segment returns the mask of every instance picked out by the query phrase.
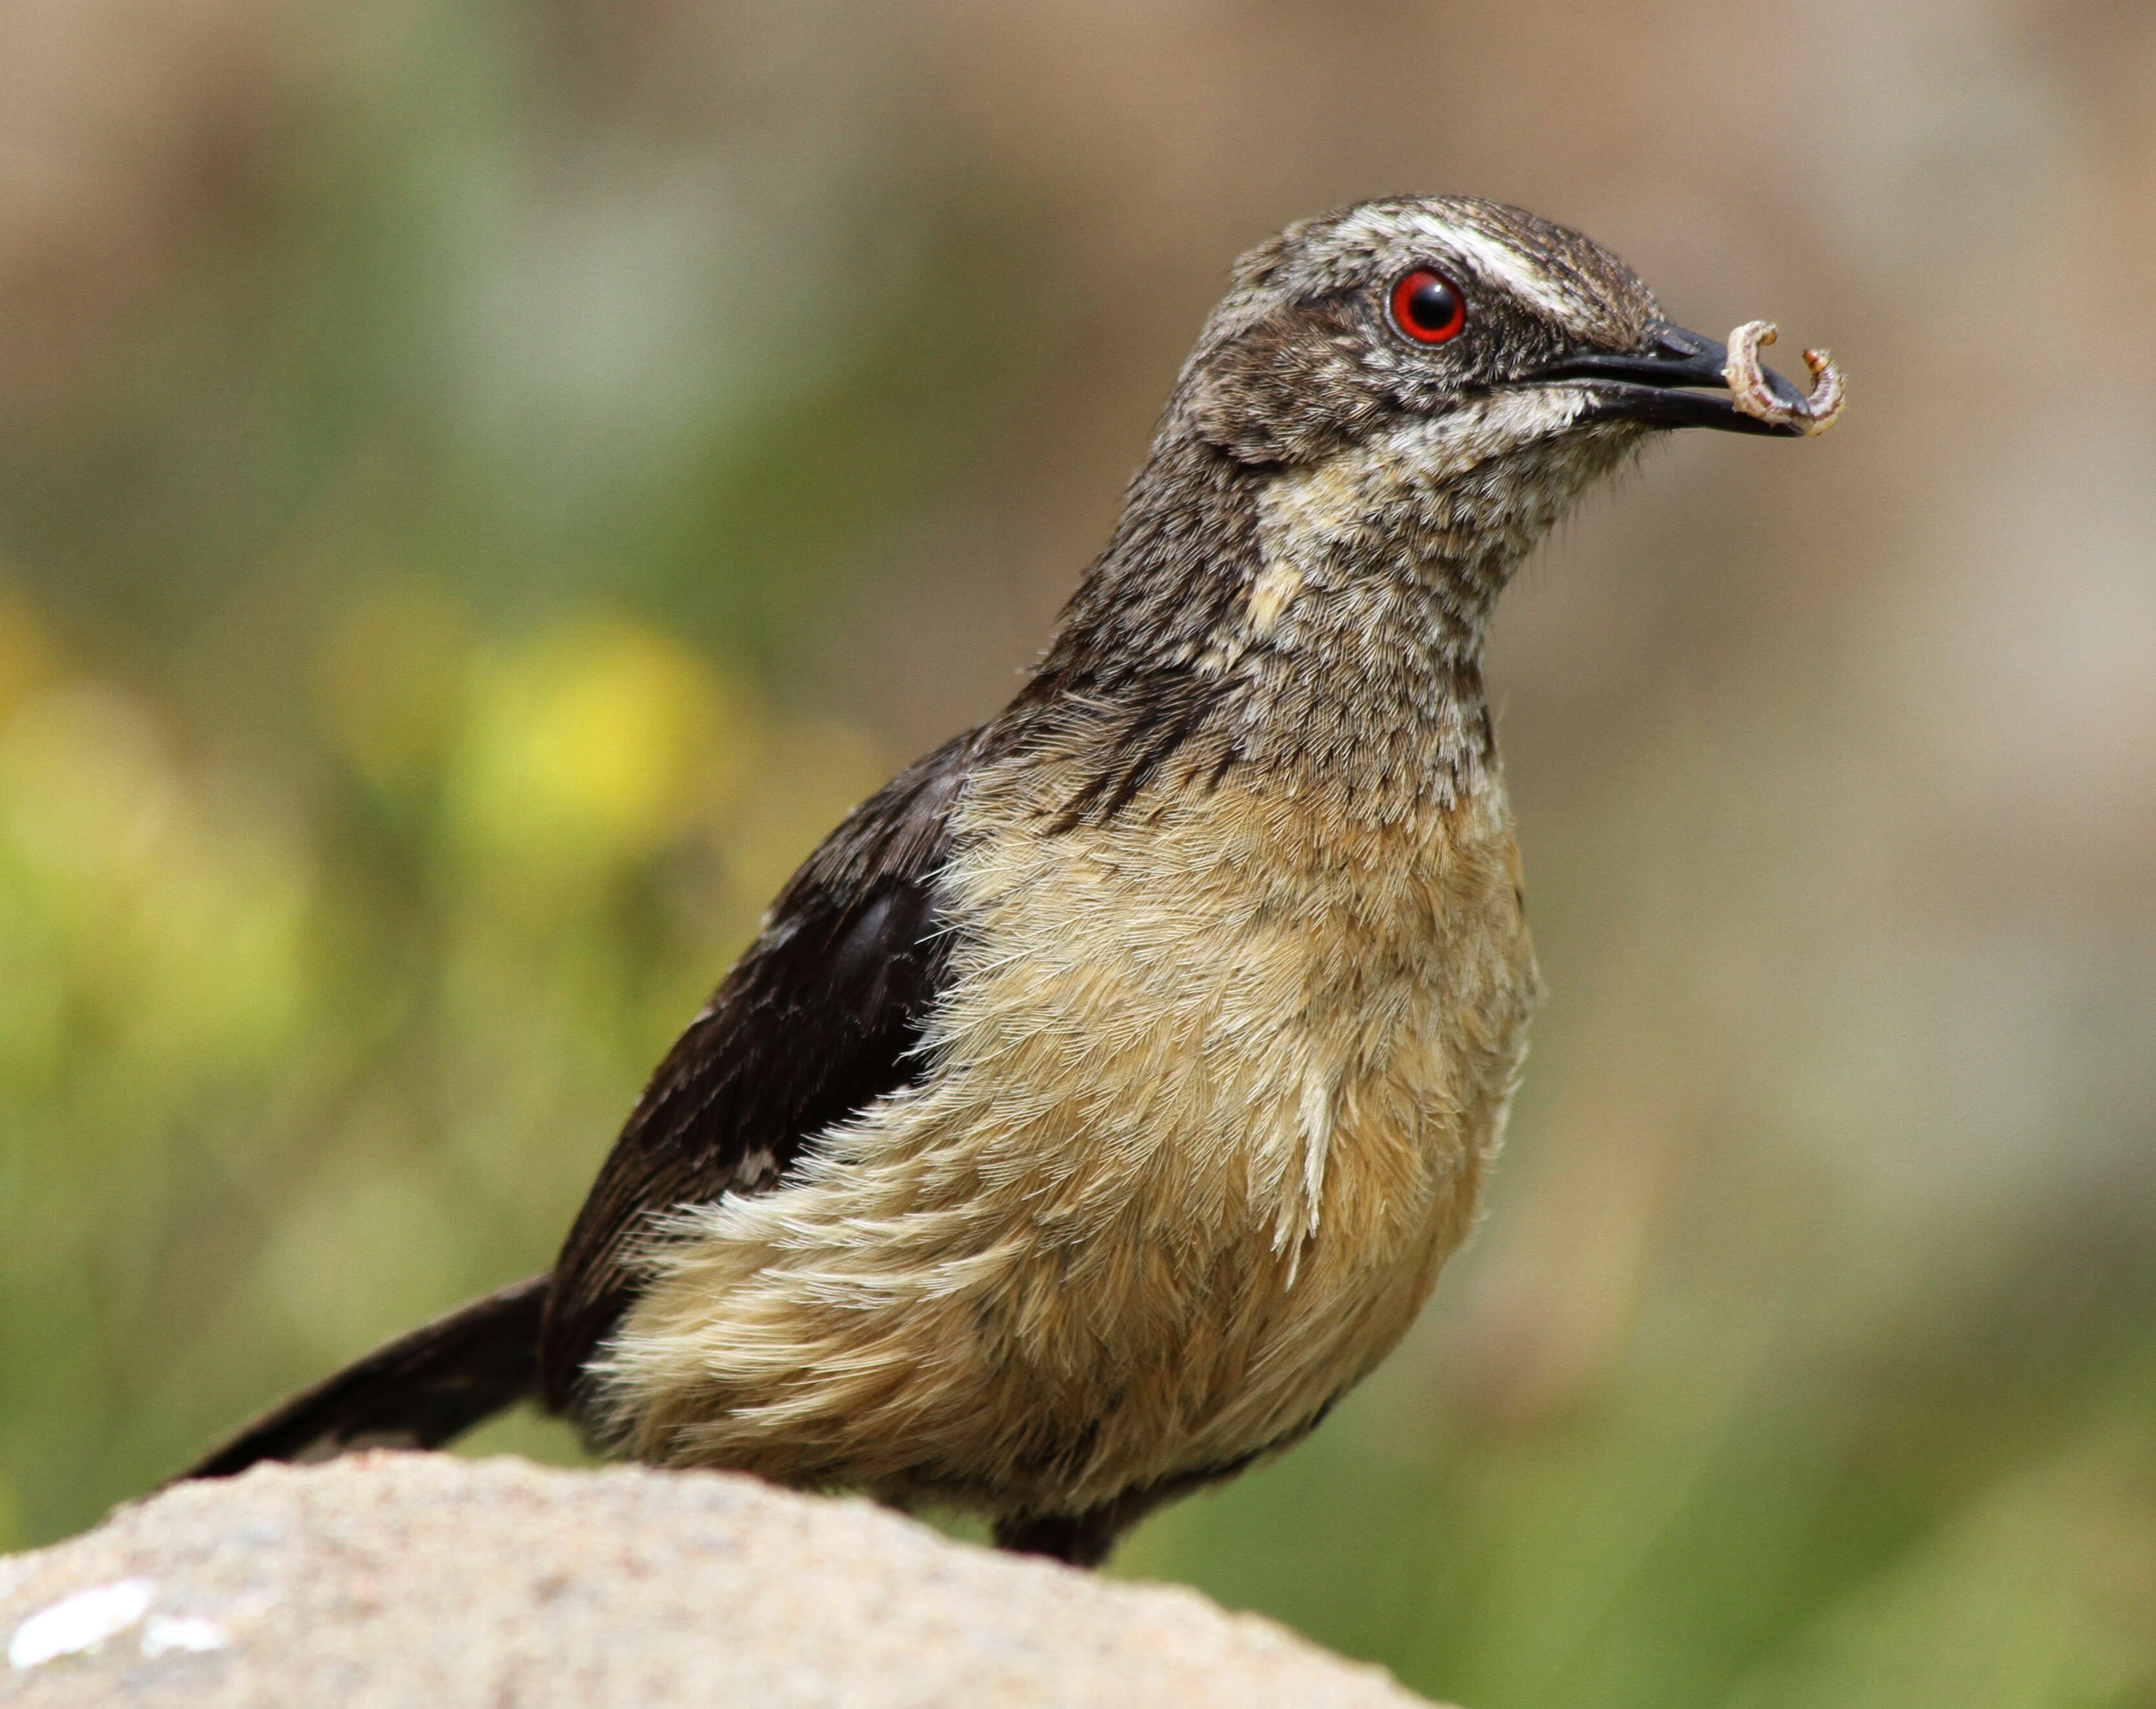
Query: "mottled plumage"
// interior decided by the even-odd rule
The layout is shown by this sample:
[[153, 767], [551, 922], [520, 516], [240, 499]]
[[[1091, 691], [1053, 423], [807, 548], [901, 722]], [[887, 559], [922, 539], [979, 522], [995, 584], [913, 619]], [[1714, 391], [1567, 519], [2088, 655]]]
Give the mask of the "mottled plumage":
[[[1296, 225], [1245, 256], [1178, 379], [1114, 536], [1065, 610], [1054, 644], [1009, 708], [910, 769], [843, 823], [778, 897], [762, 934], [660, 1068], [604, 1168], [552, 1275], [480, 1306], [417, 1334], [270, 1418], [208, 1462], [210, 1470], [396, 1433], [422, 1441], [527, 1386], [612, 1448], [662, 1465], [719, 1466], [985, 1512], [1006, 1543], [1091, 1561], [1147, 1506], [1296, 1440], [1398, 1341], [1471, 1224], [1520, 1064], [1536, 988], [1512, 827], [1480, 673], [1486, 620], [1518, 561], [1579, 493], [1659, 424], [1773, 430], [1712, 397], [1719, 347], [1670, 327], [1632, 272], [1589, 240], [1512, 208], [1463, 198], [1399, 198]], [[1466, 300], [1465, 330], [1429, 342], [1400, 323], [1387, 293], [1413, 269], [1432, 269]], [[507, 1347], [481, 1396], [458, 1378], [491, 1310]]]

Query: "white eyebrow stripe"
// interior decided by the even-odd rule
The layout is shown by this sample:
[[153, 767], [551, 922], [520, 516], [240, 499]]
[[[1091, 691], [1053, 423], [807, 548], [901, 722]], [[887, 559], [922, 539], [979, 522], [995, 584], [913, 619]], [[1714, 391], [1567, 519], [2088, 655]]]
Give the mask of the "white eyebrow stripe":
[[1561, 322], [1571, 325], [1580, 319], [1584, 305], [1513, 249], [1486, 234], [1469, 228], [1430, 222], [1431, 234], [1486, 276]]

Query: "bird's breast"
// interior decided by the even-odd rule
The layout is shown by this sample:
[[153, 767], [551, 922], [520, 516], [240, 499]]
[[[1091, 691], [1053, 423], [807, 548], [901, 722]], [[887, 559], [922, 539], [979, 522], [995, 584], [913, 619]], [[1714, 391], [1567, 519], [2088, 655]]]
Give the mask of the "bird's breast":
[[1260, 1234], [1285, 1270], [1300, 1275], [1307, 1247], [1335, 1225], [1338, 1245], [1386, 1247], [1417, 1238], [1432, 1209], [1478, 1162], [1495, 1097], [1509, 1088], [1534, 987], [1509, 815], [1495, 782], [1473, 796], [1410, 823], [1363, 824], [1315, 798], [1229, 785], [1100, 824], [1048, 830], [1040, 814], [986, 798], [945, 881], [948, 915], [960, 923], [951, 995], [932, 1026], [937, 1095], [968, 1103], [967, 1151], [1023, 1180], [1039, 1226], [1057, 1236], [1096, 1239], [1100, 1213], [1116, 1225], [1157, 1219], [1173, 1245]]
[[1142, 801], [1106, 824], [1056, 829], [1025, 778], [1000, 788], [992, 773], [968, 794], [941, 901], [953, 931], [948, 987], [931, 1020], [921, 1081], [828, 1136], [794, 1185], [721, 1207], [692, 1262], [686, 1255], [633, 1316], [622, 1344], [681, 1353], [645, 1364], [697, 1375], [702, 1395], [648, 1411], [680, 1441], [685, 1408], [705, 1414], [706, 1458], [779, 1475], [934, 1490], [963, 1499], [968, 1481], [1079, 1506], [1140, 1483], [1229, 1462], [1298, 1432], [1398, 1340], [1470, 1225], [1517, 1067], [1534, 987], [1508, 813], [1496, 783], [1419, 824], [1376, 827], [1329, 816], [1318, 803], [1227, 784], [1158, 812]]

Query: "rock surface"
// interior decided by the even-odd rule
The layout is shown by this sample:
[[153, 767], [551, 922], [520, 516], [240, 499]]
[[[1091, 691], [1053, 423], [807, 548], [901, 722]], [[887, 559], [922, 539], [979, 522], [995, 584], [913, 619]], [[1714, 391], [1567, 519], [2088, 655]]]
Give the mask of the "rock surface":
[[1127, 1584], [951, 1542], [908, 1521], [860, 1503], [803, 1498], [726, 1475], [547, 1471], [518, 1460], [374, 1453], [310, 1468], [263, 1467], [233, 1481], [182, 1486], [121, 1512], [96, 1530], [48, 1549], [0, 1560], [0, 1705], [209, 1706], [223, 1709], [666, 1709], [696, 1704], [736, 1709], [1133, 1709], [1157, 1704], [1178, 1709], [1410, 1709], [1421, 1703], [1377, 1670], [1336, 1660], [1258, 1617], [1227, 1614], [1188, 1589]]

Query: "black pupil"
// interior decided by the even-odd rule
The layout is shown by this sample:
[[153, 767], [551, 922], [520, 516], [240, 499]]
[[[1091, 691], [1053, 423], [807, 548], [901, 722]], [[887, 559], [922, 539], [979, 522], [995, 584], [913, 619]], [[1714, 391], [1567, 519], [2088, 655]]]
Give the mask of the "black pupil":
[[1416, 282], [1407, 300], [1408, 319], [1417, 327], [1430, 333], [1441, 331], [1450, 326], [1456, 311], [1456, 300], [1451, 286], [1435, 275], [1425, 275]]

